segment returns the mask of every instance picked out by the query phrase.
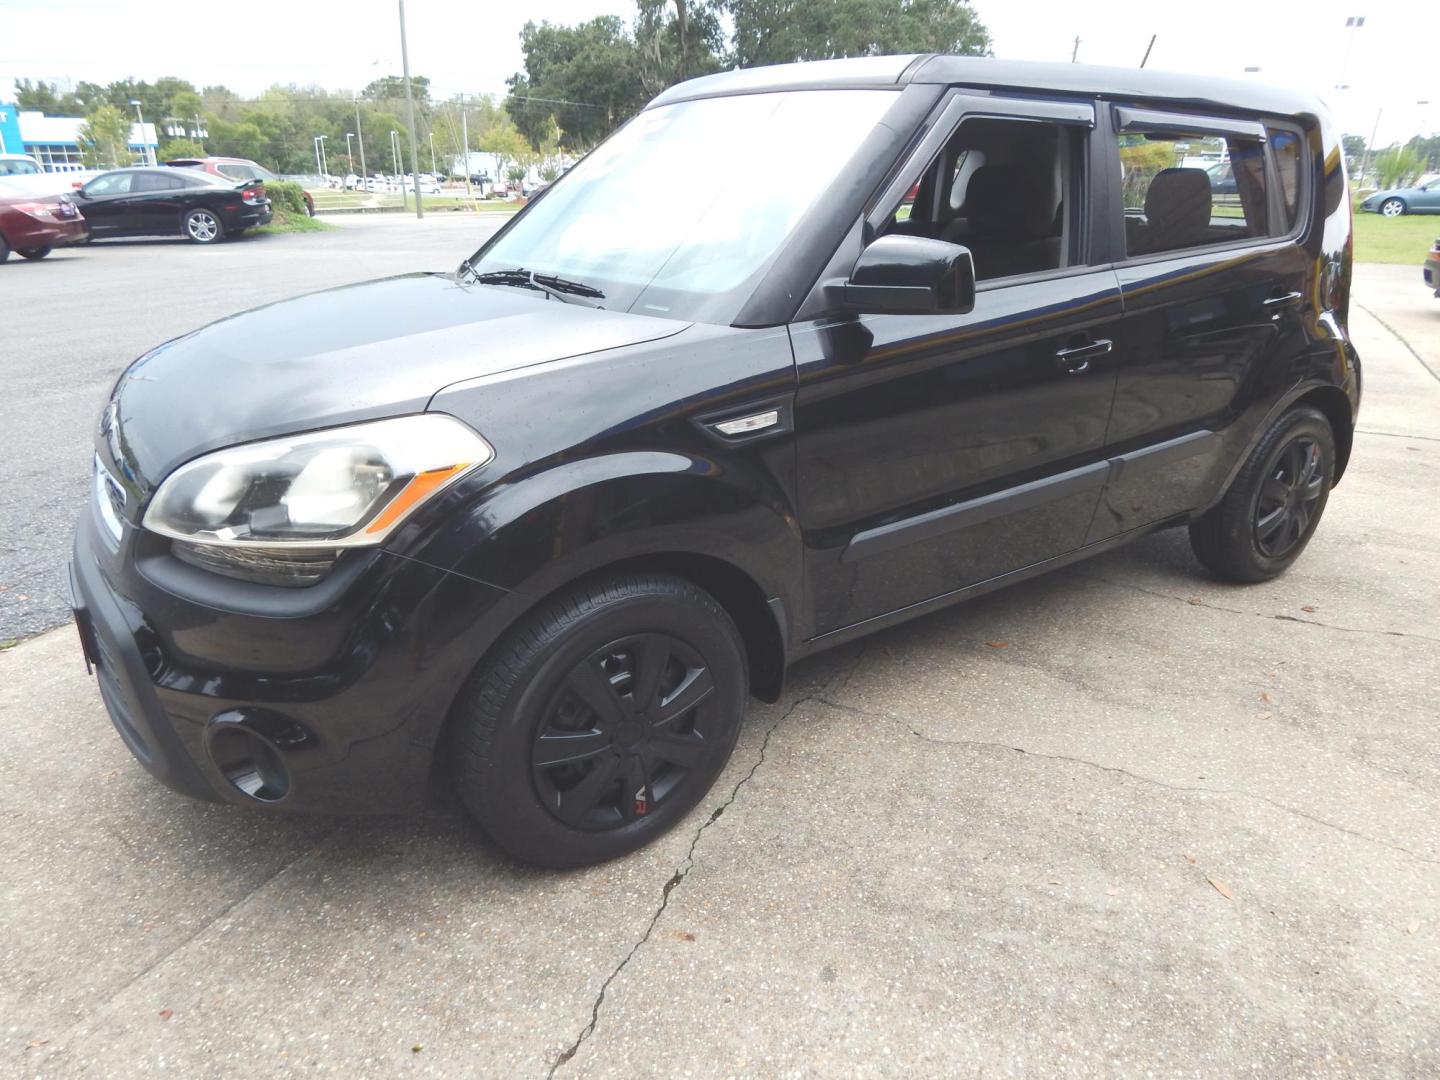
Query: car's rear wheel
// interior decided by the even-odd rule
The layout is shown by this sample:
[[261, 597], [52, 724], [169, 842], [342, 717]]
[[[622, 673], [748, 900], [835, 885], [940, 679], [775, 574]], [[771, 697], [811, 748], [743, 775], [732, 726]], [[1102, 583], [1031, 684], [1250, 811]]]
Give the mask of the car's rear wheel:
[[554, 867], [587, 865], [631, 852], [671, 828], [706, 794], [731, 756], [743, 713], [747, 683], [745, 652], [737, 628], [717, 601], [689, 582], [669, 575], [630, 573], [598, 579], [559, 596], [523, 620], [474, 672], [453, 708], [460, 794], [475, 818], [497, 843], [521, 860]]
[[25, 249], [17, 249], [18, 253], [24, 258], [31, 260], [37, 260], [42, 259], [51, 254], [53, 248], [48, 246]]
[[0, 263], [4, 262], [8, 259], [11, 249], [3, 235], [0, 235]]
[[182, 227], [185, 234], [192, 242], [203, 244], [215, 243], [222, 239], [225, 233], [223, 225], [217, 215], [208, 209], [198, 208], [186, 213], [182, 221]]
[[1276, 421], [1249, 456], [1221, 502], [1189, 526], [1192, 547], [1200, 561], [1219, 578], [1239, 583], [1255, 583], [1271, 579], [1286, 571], [1304, 550], [1320, 521], [1334, 477], [1335, 458], [1334, 435], [1326, 416], [1304, 405], [1290, 411]]
[[1381, 203], [1380, 212], [1383, 216], [1390, 217], [1395, 217], [1400, 216], [1406, 213], [1406, 205], [1403, 200], [1396, 198], [1390, 198]]

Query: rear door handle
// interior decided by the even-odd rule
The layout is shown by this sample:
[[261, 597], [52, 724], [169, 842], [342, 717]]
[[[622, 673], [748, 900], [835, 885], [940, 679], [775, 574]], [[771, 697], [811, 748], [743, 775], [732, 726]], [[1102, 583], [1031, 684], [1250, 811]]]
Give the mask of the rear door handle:
[[1293, 291], [1282, 294], [1273, 295], [1262, 302], [1262, 306], [1270, 310], [1291, 306], [1299, 303], [1304, 295], [1298, 291]]
[[1108, 354], [1113, 350], [1113, 342], [1108, 339], [1098, 339], [1087, 343], [1057, 350], [1056, 357], [1069, 374], [1081, 374], [1088, 370], [1092, 358]]

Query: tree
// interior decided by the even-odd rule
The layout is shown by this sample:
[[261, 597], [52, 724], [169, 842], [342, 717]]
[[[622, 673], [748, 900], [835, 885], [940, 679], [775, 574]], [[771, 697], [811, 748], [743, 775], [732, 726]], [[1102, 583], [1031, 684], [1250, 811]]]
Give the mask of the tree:
[[1352, 168], [1360, 162], [1366, 151], [1366, 140], [1362, 135], [1342, 135], [1342, 142], [1343, 154]]
[[28, 79], [20, 79], [15, 81], [15, 92], [16, 104], [20, 109], [39, 111], [47, 115], [56, 116], [83, 114], [85, 110], [74, 93], [61, 93], [58, 84], [48, 84], [43, 81], [32, 81]]
[[129, 118], [119, 109], [112, 105], [106, 104], [98, 107], [91, 113], [79, 130], [78, 139], [81, 146], [85, 164], [92, 167], [122, 167], [131, 163], [134, 156], [129, 149], [131, 126]]
[[1374, 166], [1381, 188], [1398, 187], [1415, 178], [1422, 170], [1422, 162], [1418, 154], [1410, 147], [1392, 146], [1376, 156]]
[[[404, 76], [388, 75], [373, 81], [365, 87], [360, 96], [372, 101], [394, 102], [405, 100]], [[413, 100], [418, 109], [428, 110], [430, 103], [429, 89], [430, 81], [428, 77], [415, 75], [410, 79]]]
[[844, 57], [920, 52], [935, 52], [968, 55], [989, 55], [992, 46], [990, 35], [966, 0], [729, 0], [728, 9], [735, 25], [730, 61], [738, 67]]
[[206, 156], [206, 151], [199, 143], [191, 139], [183, 137], [178, 137], [165, 142], [161, 148], [159, 156], [162, 161], [170, 159], [185, 158], [198, 158]]
[[558, 116], [575, 149], [591, 146], [644, 105], [649, 96], [640, 78], [637, 49], [623, 22], [615, 16], [601, 16], [573, 27], [527, 23], [520, 34], [526, 69], [507, 80], [512, 92], [505, 102], [508, 114], [533, 147], [538, 146], [552, 115]]
[[721, 70], [720, 57], [726, 45], [717, 7], [703, 0], [673, 0], [674, 15], [670, 14], [671, 0], [638, 0], [634, 34], [640, 77], [647, 94], [654, 95], [679, 81]]

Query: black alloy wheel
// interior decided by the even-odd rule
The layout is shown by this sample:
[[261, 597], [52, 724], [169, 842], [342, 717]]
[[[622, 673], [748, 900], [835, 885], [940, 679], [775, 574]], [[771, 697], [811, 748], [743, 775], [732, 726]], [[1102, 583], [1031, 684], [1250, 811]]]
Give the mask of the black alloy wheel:
[[1335, 470], [1334, 434], [1327, 418], [1313, 407], [1299, 406], [1284, 414], [1267, 430], [1240, 469], [1221, 501], [1189, 525], [1190, 539], [1197, 558], [1217, 577], [1240, 584], [1267, 581], [1284, 572], [1299, 556], [1315, 532], [1327, 501]]
[[658, 809], [710, 755], [722, 731], [714, 679], [704, 660], [689, 645], [667, 633], [634, 635], [602, 646], [574, 666], [552, 697], [532, 744], [530, 762], [535, 784], [545, 808], [564, 823], [582, 830], [618, 829]]
[[1257, 490], [1253, 518], [1256, 547], [1268, 558], [1281, 559], [1294, 548], [1308, 532], [1317, 504], [1326, 490], [1322, 451], [1313, 437], [1300, 436], [1287, 443], [1275, 464], [1273, 472]]
[[553, 597], [524, 618], [481, 661], [457, 697], [450, 718], [459, 794], [484, 831], [508, 852], [525, 861], [556, 868], [585, 865], [627, 854], [668, 830], [702, 799], [727, 763], [738, 736], [748, 688], [747, 658], [740, 634], [723, 606], [692, 582], [662, 573], [630, 572], [591, 579]]

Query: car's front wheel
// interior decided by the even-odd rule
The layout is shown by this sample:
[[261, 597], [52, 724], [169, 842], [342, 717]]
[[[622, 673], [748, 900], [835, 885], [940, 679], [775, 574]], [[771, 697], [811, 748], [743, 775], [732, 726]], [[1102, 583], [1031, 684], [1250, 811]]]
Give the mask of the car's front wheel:
[[671, 828], [706, 794], [728, 761], [738, 735], [748, 687], [745, 651], [734, 622], [712, 597], [688, 581], [667, 574], [629, 573], [596, 579], [550, 601], [522, 621], [474, 672], [452, 710], [461, 797], [480, 824], [497, 843], [521, 860], [552, 867], [584, 866], [631, 852]]
[[184, 233], [193, 243], [207, 244], [217, 242], [224, 237], [224, 228], [217, 215], [210, 210], [201, 208], [192, 210], [185, 214], [182, 223]]
[[1388, 217], [1397, 217], [1406, 213], [1406, 205], [1403, 200], [1396, 198], [1391, 198], [1384, 201], [1379, 208], [1381, 215]]
[[24, 258], [30, 260], [37, 260], [45, 258], [52, 253], [53, 248], [48, 246], [27, 249], [17, 249], [17, 252]]
[[1249, 456], [1220, 503], [1190, 525], [1190, 538], [1195, 555], [1217, 577], [1239, 583], [1255, 583], [1272, 579], [1287, 570], [1310, 541], [1323, 513], [1334, 477], [1335, 459], [1334, 436], [1327, 418], [1314, 408], [1303, 406], [1292, 409], [1275, 422]]

